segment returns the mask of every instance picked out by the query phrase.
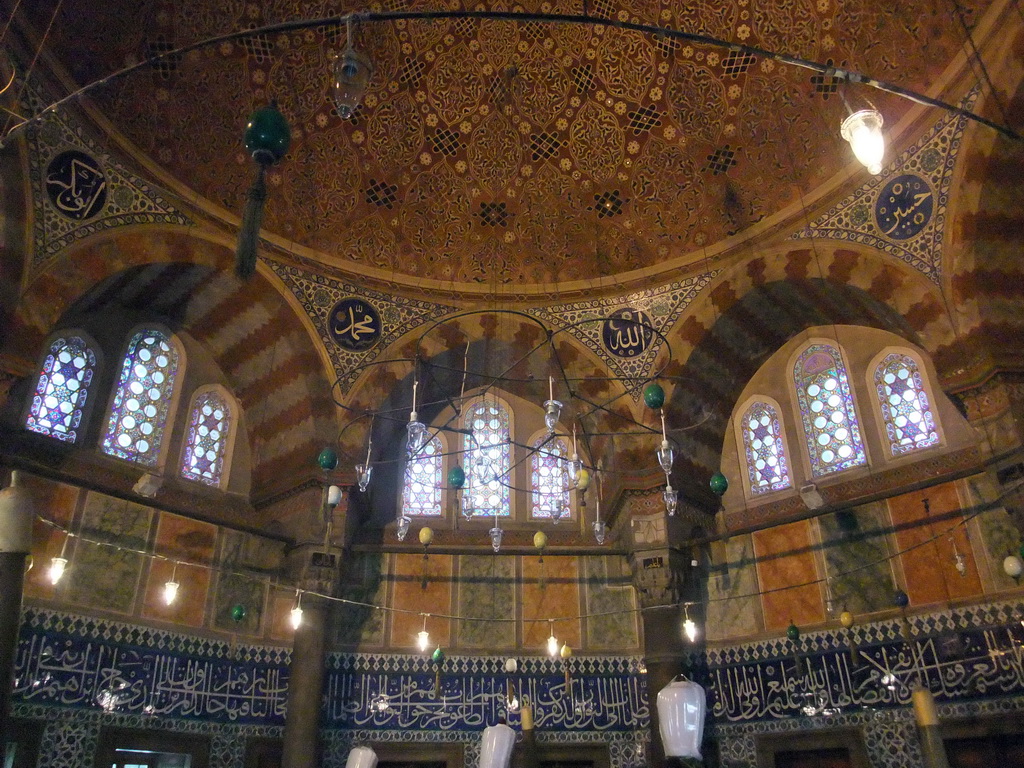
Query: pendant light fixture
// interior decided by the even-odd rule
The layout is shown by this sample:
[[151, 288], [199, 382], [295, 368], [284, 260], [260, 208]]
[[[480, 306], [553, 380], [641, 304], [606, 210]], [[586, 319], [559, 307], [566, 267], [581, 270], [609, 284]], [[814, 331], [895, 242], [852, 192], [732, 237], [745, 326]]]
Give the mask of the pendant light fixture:
[[573, 488], [579, 488], [579, 483], [581, 472], [583, 468], [582, 462], [578, 457], [576, 426], [574, 422], [573, 427], [573, 445], [572, 456], [567, 466], [569, 479], [570, 483]]
[[426, 625], [428, 614], [424, 612], [423, 617], [423, 623], [421, 631], [417, 635], [417, 646], [420, 652], [426, 652], [429, 646], [430, 642], [429, 634], [426, 628]]
[[176, 579], [176, 570], [178, 563], [176, 560], [173, 565], [171, 578], [165, 584], [163, 588], [163, 599], [166, 606], [171, 606], [176, 600], [180, 586]]
[[553, 377], [549, 376], [549, 398], [544, 404], [545, 413], [544, 418], [546, 428], [549, 436], [554, 435], [559, 420], [560, 420], [563, 404], [559, 401], [554, 399], [553, 390]]
[[410, 418], [407, 426], [408, 440], [408, 451], [411, 456], [419, 452], [425, 441], [427, 429], [425, 425], [418, 420], [417, 403], [417, 396], [418, 380], [414, 379], [413, 386], [413, 392], [412, 409], [410, 413]]
[[347, 19], [347, 37], [345, 50], [335, 59], [332, 69], [332, 97], [339, 116], [344, 120], [351, 119], [363, 100], [372, 74], [372, 66], [370, 60], [353, 47], [352, 14]]
[[664, 411], [662, 411], [661, 416], [662, 434], [663, 438], [660, 447], [657, 452], [657, 457], [659, 464], [666, 475], [670, 475], [674, 461], [674, 450], [667, 439], [667, 433], [665, 421]]
[[559, 653], [560, 647], [559, 643], [554, 633], [554, 621], [549, 619], [549, 637], [547, 640], [547, 651], [550, 656], [557, 657]]
[[302, 591], [296, 589], [296, 602], [290, 613], [290, 623], [293, 629], [294, 630], [298, 630], [302, 623], [303, 611], [301, 604]]
[[73, 534], [67, 533], [61, 549], [60, 555], [51, 559], [51, 564], [48, 573], [48, 577], [51, 585], [56, 586], [62, 578], [68, 566], [68, 560], [66, 557], [66, 551], [68, 543]]
[[885, 142], [882, 132], [883, 118], [880, 112], [872, 107], [851, 113], [841, 124], [840, 132], [843, 139], [849, 142], [855, 156], [873, 176], [881, 174], [885, 148]]

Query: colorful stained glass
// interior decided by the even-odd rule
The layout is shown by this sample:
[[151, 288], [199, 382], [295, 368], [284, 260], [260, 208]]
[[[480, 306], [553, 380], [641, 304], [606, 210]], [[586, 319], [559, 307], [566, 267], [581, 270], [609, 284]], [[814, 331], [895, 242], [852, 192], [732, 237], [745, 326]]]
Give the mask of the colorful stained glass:
[[81, 337], [55, 339], [44, 362], [25, 426], [30, 430], [66, 442], [74, 443], [78, 435], [77, 430], [80, 425], [90, 385], [96, 368], [96, 357]]
[[509, 415], [504, 407], [495, 401], [479, 401], [468, 409], [465, 418], [465, 425], [472, 433], [466, 436], [464, 456], [466, 479], [462, 501], [463, 513], [468, 516], [510, 516], [509, 476], [511, 460]]
[[866, 455], [861, 438], [852, 396], [850, 390], [846, 370], [838, 350], [829, 344], [811, 345], [798, 359], [794, 368], [794, 377], [813, 475], [819, 476], [866, 464]]
[[178, 351], [164, 334], [155, 330], [147, 330], [136, 334], [129, 343], [102, 447], [107, 454], [148, 466], [157, 465], [174, 387], [178, 364]]
[[917, 363], [906, 354], [893, 353], [886, 356], [874, 371], [874, 379], [884, 425], [892, 454], [896, 456], [938, 444], [939, 437]]
[[443, 512], [441, 504], [442, 464], [442, 447], [439, 439], [435, 436], [421, 448], [416, 455], [407, 459], [402, 504], [402, 514], [409, 517], [418, 516], [440, 516]]
[[748, 408], [741, 421], [751, 492], [756, 495], [788, 488], [792, 485], [787, 466], [781, 429], [778, 415], [774, 407], [766, 402], [755, 402]]
[[570, 514], [570, 486], [567, 462], [568, 453], [566, 444], [560, 439], [547, 440], [544, 436], [534, 444], [535, 451], [531, 458], [531, 517], [541, 519], [567, 519]]
[[197, 395], [194, 399], [181, 470], [182, 477], [216, 487], [220, 487], [231, 425], [231, 408], [224, 397], [216, 391], [207, 391]]

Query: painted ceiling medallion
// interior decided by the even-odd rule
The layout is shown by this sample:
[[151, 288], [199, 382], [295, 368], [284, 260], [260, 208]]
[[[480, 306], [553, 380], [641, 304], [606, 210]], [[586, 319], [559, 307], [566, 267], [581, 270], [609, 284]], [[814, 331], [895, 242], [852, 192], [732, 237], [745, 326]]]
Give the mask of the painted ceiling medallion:
[[349, 297], [336, 303], [330, 312], [329, 321], [329, 331], [332, 339], [343, 349], [350, 351], [363, 351], [372, 348], [380, 340], [383, 329], [380, 315], [374, 305], [362, 299]]

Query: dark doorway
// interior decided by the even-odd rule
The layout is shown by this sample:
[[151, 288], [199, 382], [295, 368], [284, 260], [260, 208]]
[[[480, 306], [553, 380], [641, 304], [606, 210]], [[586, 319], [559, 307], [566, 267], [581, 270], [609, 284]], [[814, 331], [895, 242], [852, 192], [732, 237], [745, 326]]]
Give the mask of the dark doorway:
[[43, 724], [39, 722], [14, 718], [10, 721], [4, 766], [12, 768], [35, 768], [38, 760], [39, 745], [42, 738]]
[[255, 738], [247, 741], [244, 762], [245, 768], [281, 768], [283, 754], [283, 743], [282, 739], [262, 738]]
[[102, 728], [94, 765], [98, 768], [121, 768], [125, 766], [137, 766], [141, 768], [209, 768], [209, 738], [187, 734], [116, 728]]
[[1024, 734], [995, 734], [987, 737], [966, 737], [949, 739], [945, 743], [950, 768], [989, 768], [993, 766], [1024, 765]]
[[849, 748], [836, 748], [816, 749], [793, 751], [780, 751], [775, 753], [775, 768], [853, 768], [853, 763]]

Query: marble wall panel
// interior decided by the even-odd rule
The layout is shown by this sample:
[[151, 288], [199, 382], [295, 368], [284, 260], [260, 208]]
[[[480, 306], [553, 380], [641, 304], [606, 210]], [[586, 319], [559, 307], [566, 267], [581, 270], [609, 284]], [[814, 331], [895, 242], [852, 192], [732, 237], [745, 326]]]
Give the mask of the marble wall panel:
[[[263, 574], [273, 574], [279, 572], [283, 565], [284, 544], [243, 532], [226, 530], [222, 538], [220, 564], [225, 570], [218, 574], [213, 616], [213, 623], [215, 628], [234, 633], [257, 634], [261, 631], [268, 598], [268, 586]], [[243, 606], [245, 616], [239, 620], [234, 612], [235, 606]]]
[[516, 594], [515, 557], [494, 555], [464, 555], [459, 557], [458, 616], [471, 617], [479, 620], [458, 622], [458, 646], [470, 648], [510, 648], [516, 645], [515, 621], [516, 617]]
[[75, 538], [67, 573], [56, 591], [71, 603], [128, 614], [132, 611], [142, 572], [148, 558], [129, 550], [145, 550], [153, 514], [151, 509], [142, 505], [89, 491], [86, 498], [80, 529], [81, 536], [92, 541]]
[[[204, 620], [206, 601], [213, 573], [200, 565], [213, 563], [217, 536], [216, 526], [164, 512], [159, 515], [155, 548], [156, 553], [172, 560], [154, 559], [150, 564], [142, 613], [144, 617], [184, 624], [190, 626], [201, 626]], [[168, 607], [163, 598], [164, 585], [173, 576], [180, 585], [176, 601]], [[179, 559], [183, 564], [175, 566], [173, 559]]]
[[388, 580], [386, 576], [389, 565], [389, 555], [377, 553], [352, 553], [346, 557], [339, 593], [340, 597], [363, 605], [339, 604], [334, 605], [332, 620], [334, 641], [339, 646], [347, 648], [381, 647], [384, 643], [385, 612], [368, 608], [364, 605], [386, 605]]
[[[944, 513], [960, 509], [961, 505], [955, 482], [941, 485], [889, 499], [888, 503], [893, 524], [896, 528], [895, 537], [906, 581], [905, 589], [913, 605], [921, 605], [981, 594], [982, 588], [976, 562], [964, 525], [959, 525], [959, 516], [949, 519], [935, 520]], [[955, 568], [954, 546], [963, 557], [967, 571], [962, 577]], [[924, 500], [929, 501], [929, 512], [925, 510]]]
[[[555, 617], [577, 617], [580, 612], [579, 577], [577, 557], [565, 557], [545, 556], [542, 563], [538, 557], [527, 556], [522, 558], [522, 592], [523, 618], [522, 644], [525, 649], [544, 648], [549, 632], [549, 627], [544, 619]], [[556, 638], [575, 649], [581, 648], [581, 623], [579, 619], [559, 622], [555, 625]]]
[[799, 626], [821, 623], [824, 619], [824, 608], [819, 585], [814, 583], [818, 578], [812, 550], [811, 529], [809, 521], [801, 521], [756, 532], [752, 535], [762, 599], [765, 627], [769, 631], [783, 630], [792, 622]]
[[627, 561], [621, 556], [581, 557], [581, 569], [585, 578], [586, 608], [586, 649], [591, 650], [618, 649], [635, 649], [639, 647], [639, 637], [636, 595]]
[[22, 479], [32, 494], [37, 517], [33, 521], [32, 567], [26, 575], [25, 584], [25, 596], [35, 598], [53, 598], [55, 590], [48, 577], [48, 569], [52, 558], [59, 556], [66, 537], [62, 531], [41, 521], [41, 516], [65, 528], [70, 526], [81, 491], [76, 487], [21, 473]]
[[823, 546], [826, 572], [831, 581], [831, 588], [836, 615], [844, 609], [858, 615], [891, 608], [895, 584], [890, 558], [892, 553], [888, 535], [889, 523], [884, 503], [876, 503], [818, 518]]
[[[418, 634], [424, 627], [424, 618], [420, 613], [452, 614], [453, 557], [449, 555], [431, 555], [426, 558], [419, 554], [397, 554], [394, 559], [394, 584], [392, 606], [396, 611], [391, 614], [390, 647], [410, 649], [415, 648]], [[428, 617], [425, 626], [430, 635], [431, 648], [438, 645], [446, 647], [451, 643], [451, 623], [449, 619]]]
[[752, 539], [750, 535], [732, 537], [725, 541], [722, 547], [716, 549], [720, 555], [713, 561], [707, 582], [706, 636], [709, 641], [715, 641], [758, 633], [762, 628], [761, 604], [758, 595], [758, 585]]

